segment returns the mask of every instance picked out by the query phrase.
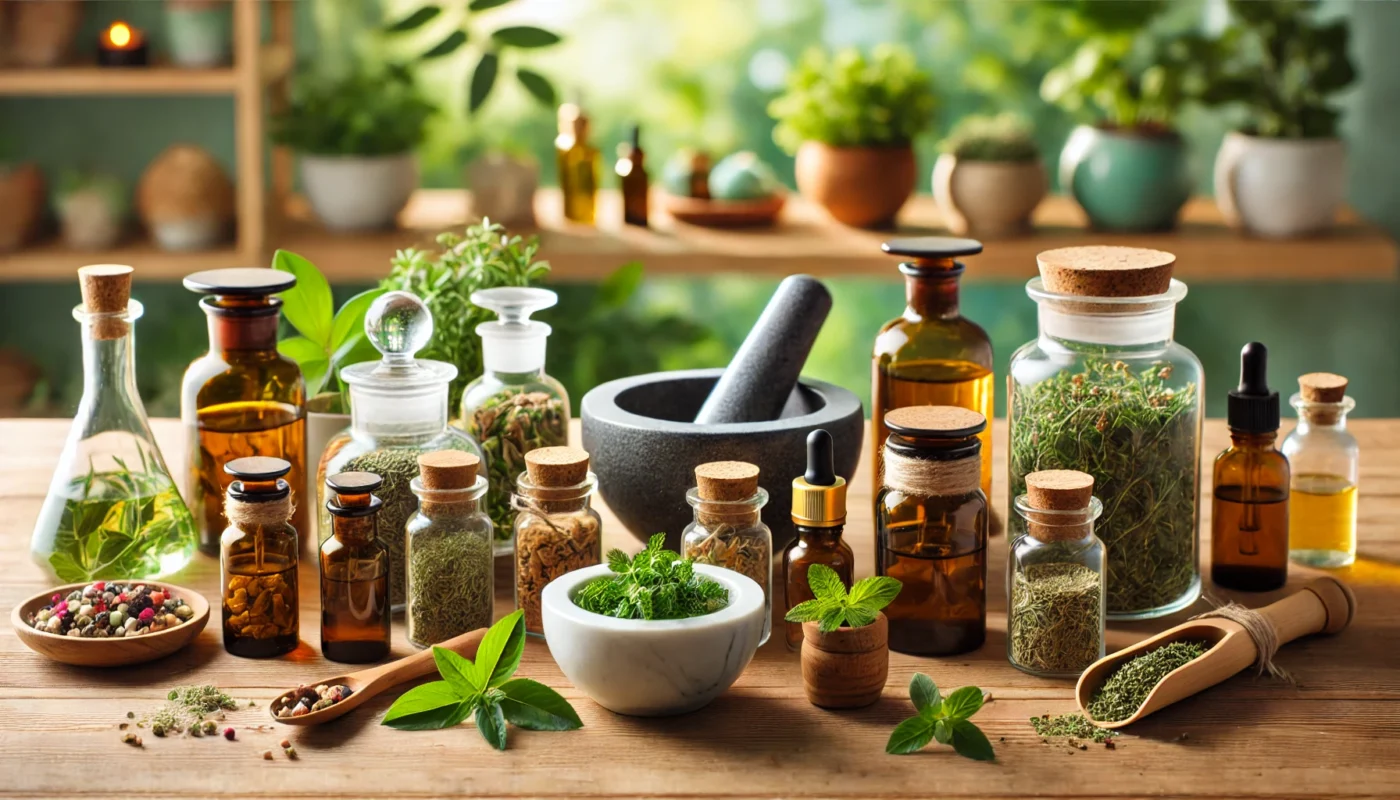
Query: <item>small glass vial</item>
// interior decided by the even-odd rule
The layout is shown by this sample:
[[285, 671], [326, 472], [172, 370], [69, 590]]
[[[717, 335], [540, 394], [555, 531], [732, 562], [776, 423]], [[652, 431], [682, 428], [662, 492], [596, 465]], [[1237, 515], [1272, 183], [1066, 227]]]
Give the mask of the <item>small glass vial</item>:
[[596, 477], [589, 469], [589, 455], [581, 449], [560, 446], [536, 449], [525, 455], [526, 471], [519, 476], [512, 502], [518, 513], [514, 522], [515, 552], [515, 594], [517, 607], [523, 610], [527, 633], [543, 636], [541, 594], [549, 582], [571, 571], [602, 563], [601, 517], [589, 504], [597, 483]]
[[981, 490], [981, 434], [988, 424], [980, 412], [956, 406], [911, 406], [888, 411], [884, 422], [890, 433], [884, 445], [882, 487], [876, 498], [876, 573], [901, 580], [904, 588], [884, 612], [889, 620], [889, 646], [894, 651], [918, 655], [949, 655], [971, 651], [984, 644], [986, 627], [986, 551], [989, 532], [988, 500]]
[[1289, 403], [1298, 411], [1298, 425], [1285, 439], [1281, 449], [1289, 461], [1291, 473], [1289, 536], [1289, 555], [1294, 562], [1314, 567], [1335, 568], [1351, 565], [1356, 558], [1359, 461], [1359, 444], [1346, 427], [1346, 417], [1354, 408], [1354, 401], [1346, 396], [1347, 378], [1329, 373], [1310, 373], [1299, 378], [1300, 392], [1292, 396]]
[[1069, 470], [1049, 470], [1026, 475], [1027, 494], [1014, 498], [1008, 585], [1008, 659], [1012, 665], [1030, 674], [1051, 677], [1074, 677], [1104, 655], [1105, 605], [1105, 546], [1093, 533], [1093, 524], [1102, 512], [1101, 502], [1092, 495], [1094, 479], [1086, 473]]
[[296, 649], [299, 641], [298, 533], [291, 523], [292, 512], [291, 489], [284, 477], [293, 471], [289, 461], [272, 457], [244, 457], [227, 462], [222, 469], [232, 478], [225, 495], [224, 512], [229, 524], [220, 537], [223, 639], [225, 649], [232, 655], [255, 658], [278, 657]]
[[376, 662], [388, 655], [390, 645], [389, 554], [377, 536], [377, 521], [384, 502], [373, 494], [384, 483], [380, 476], [367, 472], [341, 472], [326, 478], [326, 490], [331, 495], [325, 504], [331, 516], [332, 535], [320, 547], [322, 620], [321, 627], [322, 654], [329, 660], [348, 663]]
[[419, 456], [420, 476], [410, 483], [420, 507], [406, 524], [407, 590], [407, 637], [412, 644], [422, 649], [479, 628], [491, 627], [494, 599], [493, 524], [481, 506], [489, 484], [486, 477], [477, 473], [481, 462], [473, 455], [458, 451], [440, 451]]
[[766, 643], [771, 633], [772, 601], [772, 531], [761, 521], [760, 512], [769, 499], [768, 493], [758, 485], [759, 467], [745, 462], [726, 461], [702, 464], [694, 469], [698, 485], [687, 492], [686, 499], [695, 510], [694, 521], [685, 528], [682, 537], [682, 556], [703, 564], [708, 564], [732, 570], [753, 579], [764, 591], [766, 616], [760, 644]]
[[1281, 588], [1287, 580], [1288, 555], [1290, 466], [1287, 458], [1275, 447], [1280, 420], [1279, 395], [1267, 387], [1267, 349], [1255, 341], [1242, 348], [1240, 385], [1229, 393], [1228, 420], [1231, 444], [1214, 462], [1211, 578], [1214, 583], [1225, 588], [1249, 591], [1267, 591]]
[[[818, 429], [809, 434], [807, 441], [807, 469], [803, 475], [793, 479], [791, 516], [798, 537], [788, 546], [783, 555], [784, 597], [783, 615], [802, 602], [814, 599], [807, 573], [812, 564], [822, 564], [833, 569], [848, 589], [854, 582], [854, 553], [843, 537], [847, 508], [847, 482], [834, 471], [834, 444], [829, 431]], [[804, 637], [802, 623], [786, 622], [786, 639], [790, 650], [800, 650]]]
[[558, 135], [555, 140], [558, 180], [563, 201], [564, 218], [572, 221], [591, 225], [595, 223], [599, 151], [588, 143], [589, 119], [577, 103], [565, 103], [558, 108]]

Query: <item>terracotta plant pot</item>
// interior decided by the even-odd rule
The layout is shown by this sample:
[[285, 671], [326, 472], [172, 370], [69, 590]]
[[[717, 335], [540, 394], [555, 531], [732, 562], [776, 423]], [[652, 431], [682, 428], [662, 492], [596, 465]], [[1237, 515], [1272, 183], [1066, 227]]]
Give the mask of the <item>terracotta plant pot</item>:
[[1031, 214], [1047, 193], [1048, 183], [1045, 168], [1039, 159], [1021, 162], [963, 161], [951, 154], [942, 154], [936, 162], [932, 179], [933, 192], [945, 225], [955, 235], [991, 238], [1021, 235], [1029, 232]]
[[1231, 132], [1226, 137], [1217, 155], [1214, 170], [1214, 187], [1218, 206], [1227, 222], [1258, 236], [1272, 238], [1291, 238], [1322, 232], [1333, 226], [1337, 212], [1344, 201], [1347, 175], [1345, 143], [1335, 138], [1309, 139], [1266, 138]]
[[887, 618], [882, 612], [874, 623], [860, 628], [843, 627], [830, 633], [822, 633], [815, 622], [803, 623], [804, 640], [801, 651], [803, 681], [808, 698], [812, 704], [826, 708], [854, 708], [867, 706], [879, 700], [887, 679], [889, 659]]
[[472, 215], [510, 226], [532, 226], [536, 223], [533, 208], [534, 195], [538, 185], [538, 167], [534, 163], [504, 154], [491, 154], [472, 160], [465, 168], [466, 185], [471, 192]]
[[71, 54], [73, 42], [82, 22], [84, 3], [77, 0], [42, 0], [38, 2], [0, 2], [0, 14], [8, 17], [3, 21], [4, 37], [0, 42], [0, 63], [8, 63], [19, 66], [39, 68], [56, 66], [68, 60]]
[[0, 253], [19, 249], [32, 239], [37, 232], [44, 215], [46, 196], [43, 176], [38, 167], [30, 163], [12, 167], [0, 163], [0, 212]]
[[824, 207], [833, 218], [847, 225], [866, 228], [892, 226], [898, 212], [913, 192], [916, 178], [916, 164], [912, 148], [908, 146], [884, 147], [833, 147], [822, 143], [810, 141], [804, 143], [797, 152], [795, 166], [796, 183], [802, 196]]
[[1085, 211], [1092, 226], [1099, 231], [1137, 232], [1169, 230], [1175, 226], [1179, 211], [1189, 197], [1193, 184], [1185, 141], [1170, 130], [1123, 130], [1081, 125], [1069, 137], [1060, 156], [1060, 185], [1071, 194]]

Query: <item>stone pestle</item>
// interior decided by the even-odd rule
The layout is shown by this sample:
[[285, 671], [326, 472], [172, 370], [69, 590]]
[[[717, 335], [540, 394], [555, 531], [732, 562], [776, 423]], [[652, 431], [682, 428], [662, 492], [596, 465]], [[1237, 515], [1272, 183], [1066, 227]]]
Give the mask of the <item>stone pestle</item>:
[[696, 424], [712, 424], [766, 422], [788, 415], [803, 413], [805, 403], [796, 389], [801, 372], [819, 332], [832, 306], [832, 296], [823, 283], [808, 275], [792, 275], [783, 280], [695, 417]]

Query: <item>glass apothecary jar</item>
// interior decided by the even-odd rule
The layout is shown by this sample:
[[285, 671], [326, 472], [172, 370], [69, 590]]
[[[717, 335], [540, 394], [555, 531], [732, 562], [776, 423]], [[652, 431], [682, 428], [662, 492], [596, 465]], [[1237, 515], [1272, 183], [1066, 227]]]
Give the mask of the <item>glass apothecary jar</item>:
[[495, 554], [510, 555], [514, 513], [510, 498], [517, 479], [525, 467], [524, 456], [534, 448], [567, 445], [571, 403], [562, 384], [544, 372], [549, 325], [529, 319], [532, 313], [554, 306], [558, 295], [543, 288], [503, 287], [473, 292], [471, 303], [495, 312], [499, 320], [480, 324], [475, 331], [482, 339], [483, 374], [467, 386], [462, 396], [461, 421], [464, 428], [480, 444], [485, 460], [484, 472], [490, 484], [484, 505], [495, 527]]
[[708, 564], [732, 570], [753, 579], [764, 590], [766, 615], [760, 645], [766, 643], [771, 633], [772, 617], [772, 531], [761, 521], [760, 512], [769, 499], [768, 493], [758, 485], [759, 468], [749, 463], [730, 461], [703, 464], [694, 469], [698, 485], [687, 491], [686, 500], [695, 510], [694, 520], [683, 530], [681, 555], [702, 564]]
[[1355, 402], [1345, 394], [1348, 382], [1344, 376], [1327, 373], [1310, 373], [1299, 378], [1300, 392], [1292, 396], [1290, 403], [1298, 412], [1298, 424], [1285, 439], [1281, 448], [1291, 467], [1289, 554], [1293, 561], [1310, 566], [1328, 568], [1344, 567], [1355, 562], [1357, 546], [1359, 443], [1346, 427], [1346, 417], [1354, 408]]
[[293, 470], [289, 461], [273, 457], [244, 457], [227, 462], [223, 468], [231, 479], [223, 505], [228, 524], [220, 536], [221, 599], [224, 648], [232, 655], [256, 658], [276, 657], [297, 649], [299, 638], [299, 535], [290, 521], [293, 513], [290, 485], [283, 478]]
[[514, 548], [515, 594], [517, 607], [523, 610], [527, 633], [543, 636], [541, 594], [549, 582], [571, 571], [602, 563], [602, 541], [601, 518], [591, 506], [591, 498], [597, 486], [596, 476], [588, 470], [590, 456], [581, 449], [561, 446], [536, 449], [525, 456], [526, 471], [519, 476], [512, 503], [517, 512], [514, 522]]
[[1094, 479], [1084, 472], [1055, 470], [1027, 475], [1028, 493], [1014, 498], [1011, 526], [1011, 549], [1008, 561], [1008, 659], [1012, 665], [1028, 673], [1048, 677], [1076, 676], [1104, 655], [1104, 608], [1106, 555], [1103, 543], [1094, 533], [1094, 523], [1102, 513], [1102, 503], [1092, 495]]
[[1008, 379], [1010, 443], [1009, 496], [1026, 494], [1026, 474], [1043, 470], [1075, 470], [1090, 473], [1105, 511], [1095, 529], [1107, 548], [1107, 618], [1142, 619], [1167, 615], [1193, 603], [1200, 591], [1198, 540], [1203, 370], [1195, 354], [1173, 340], [1175, 307], [1187, 294], [1186, 286], [1170, 277], [1175, 257], [1160, 251], [1120, 247], [1076, 247], [1044, 252], [1038, 256], [1042, 277], [1030, 280], [1026, 291], [1039, 305], [1039, 336], [1012, 354]]
[[494, 598], [493, 524], [481, 506], [489, 484], [486, 477], [477, 473], [481, 462], [473, 455], [458, 451], [440, 451], [419, 456], [420, 474], [410, 485], [419, 500], [418, 510], [407, 522], [407, 637], [414, 646], [424, 648], [478, 628], [489, 628], [492, 622]]
[[390, 559], [380, 533], [397, 533], [380, 529], [377, 524], [383, 505], [381, 499], [373, 494], [382, 486], [382, 478], [373, 472], [345, 472], [327, 477], [326, 488], [332, 496], [326, 505], [332, 518], [332, 536], [321, 545], [319, 555], [321, 578], [321, 643], [323, 656], [329, 660], [347, 663], [367, 663], [383, 659], [389, 653], [391, 632], [391, 612], [388, 589]]
[[460, 450], [481, 458], [480, 448], [469, 435], [448, 424], [448, 389], [458, 370], [451, 364], [413, 357], [432, 338], [433, 324], [431, 314], [419, 298], [409, 292], [395, 291], [379, 296], [366, 312], [365, 327], [368, 340], [383, 354], [382, 360], [344, 366], [338, 376], [350, 389], [351, 427], [329, 440], [318, 467], [320, 538], [323, 543], [333, 530], [330, 513], [326, 509], [325, 477], [342, 472], [371, 472], [384, 480], [376, 494], [384, 504], [378, 516], [379, 530], [393, 533], [382, 538], [390, 559], [390, 600], [395, 611], [404, 609], [406, 594], [405, 525], [419, 505], [410, 485], [419, 472], [418, 457], [424, 453], [445, 450]]

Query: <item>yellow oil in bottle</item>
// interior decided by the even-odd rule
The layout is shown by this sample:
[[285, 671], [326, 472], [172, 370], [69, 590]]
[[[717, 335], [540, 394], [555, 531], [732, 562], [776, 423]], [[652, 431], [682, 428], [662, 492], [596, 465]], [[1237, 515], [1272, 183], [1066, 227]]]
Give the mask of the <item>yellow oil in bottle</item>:
[[995, 392], [992, 372], [982, 365], [962, 360], [928, 359], [887, 364], [876, 363], [872, 404], [872, 425], [876, 436], [871, 444], [876, 482], [882, 473], [883, 444], [889, 433], [883, 422], [884, 414], [893, 409], [921, 405], [946, 405], [962, 407], [977, 411], [987, 418], [988, 426], [979, 436], [981, 443], [981, 488], [990, 501], [992, 476], [992, 425]]
[[298, 532], [308, 532], [306, 519], [312, 502], [295, 494], [306, 485], [304, 469], [305, 451], [305, 420], [302, 411], [292, 404], [267, 401], [238, 401], [209, 406], [198, 410], [199, 461], [194, 467], [196, 472], [194, 507], [201, 536], [216, 544], [225, 525], [222, 497], [234, 479], [224, 471], [225, 464], [237, 458], [252, 456], [268, 456], [284, 459], [292, 465], [286, 480], [292, 488], [295, 508], [291, 522]]
[[1290, 505], [1289, 546], [1290, 558], [1296, 562], [1315, 567], [1340, 567], [1350, 565], [1356, 558], [1357, 486], [1345, 477], [1334, 475], [1312, 473], [1293, 476]]

